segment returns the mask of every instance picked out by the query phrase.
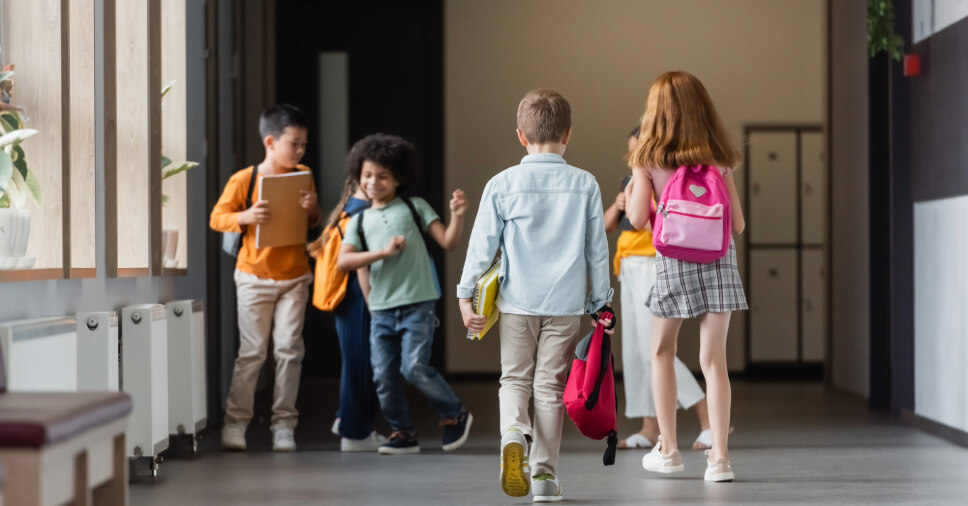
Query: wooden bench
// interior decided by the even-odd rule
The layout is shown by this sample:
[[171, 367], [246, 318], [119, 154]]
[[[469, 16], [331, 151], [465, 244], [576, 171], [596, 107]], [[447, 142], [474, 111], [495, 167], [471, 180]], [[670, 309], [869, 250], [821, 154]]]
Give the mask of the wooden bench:
[[2, 353], [0, 349], [0, 461], [6, 469], [3, 493], [4, 504], [22, 506], [52, 506], [71, 504], [77, 506], [100, 505], [111, 506], [128, 504], [127, 464], [124, 435], [132, 405], [128, 394], [113, 392], [29, 393], [7, 392]]

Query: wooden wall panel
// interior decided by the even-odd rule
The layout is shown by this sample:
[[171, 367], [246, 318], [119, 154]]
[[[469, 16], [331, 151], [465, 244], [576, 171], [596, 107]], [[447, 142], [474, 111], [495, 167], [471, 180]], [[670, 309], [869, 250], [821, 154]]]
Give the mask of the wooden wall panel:
[[[174, 80], [174, 85], [162, 101], [162, 153], [176, 163], [187, 160], [187, 82], [186, 59], [187, 54], [186, 37], [186, 0], [162, 0], [161, 11], [162, 44], [161, 51], [161, 82], [166, 85]], [[176, 267], [182, 269], [187, 268], [187, 174], [183, 173], [163, 181], [162, 190], [169, 200], [162, 210], [162, 224], [165, 229], [171, 228], [177, 231]]]
[[151, 242], [150, 229], [151, 138], [150, 105], [150, 92], [160, 93], [160, 89], [149, 90], [149, 1], [115, 0], [114, 5], [116, 93], [116, 188], [117, 206], [116, 213], [117, 269], [119, 275], [134, 274], [148, 274]]
[[24, 142], [23, 147], [29, 167], [39, 181], [43, 195], [43, 205], [39, 206], [29, 197], [26, 206], [31, 212], [30, 236], [26, 256], [36, 259], [34, 269], [55, 271], [63, 268], [63, 235], [62, 170], [63, 166], [62, 133], [62, 81], [61, 0], [33, 0], [29, 2], [19, 1], [0, 2], [0, 20], [2, 24], [2, 58], [4, 64], [11, 63], [16, 65], [14, 102], [26, 108], [26, 127], [38, 130], [38, 134]]
[[80, 270], [89, 271], [96, 268], [95, 178], [95, 93], [94, 0], [69, 0], [69, 38], [70, 80], [69, 88], [70, 180], [70, 265], [73, 274]]

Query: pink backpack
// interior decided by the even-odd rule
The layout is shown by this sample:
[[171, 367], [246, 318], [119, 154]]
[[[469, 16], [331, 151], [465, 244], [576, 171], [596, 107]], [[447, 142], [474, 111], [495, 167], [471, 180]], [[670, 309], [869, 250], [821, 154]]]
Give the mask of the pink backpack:
[[[563, 396], [566, 411], [581, 433], [590, 438], [600, 440], [607, 437], [607, 448], [602, 460], [605, 466], [614, 464], [617, 441], [617, 405], [613, 369], [610, 336], [604, 333], [603, 325], [597, 325], [594, 331], [583, 339], [576, 348], [575, 355], [569, 374]], [[614, 318], [613, 313], [605, 312], [601, 317], [608, 319]]]
[[730, 244], [731, 236], [731, 214], [729, 193], [722, 175], [716, 167], [701, 165], [679, 167], [666, 185], [656, 208], [651, 214], [653, 230], [653, 242], [656, 249], [663, 256], [696, 263], [710, 263], [726, 255]]

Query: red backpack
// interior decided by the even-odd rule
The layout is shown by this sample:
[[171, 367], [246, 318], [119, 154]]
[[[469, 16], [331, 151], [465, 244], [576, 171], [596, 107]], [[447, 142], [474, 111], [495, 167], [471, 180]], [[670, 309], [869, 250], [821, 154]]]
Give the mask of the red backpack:
[[[597, 441], [607, 437], [607, 448], [603, 457], [603, 462], [606, 466], [614, 464], [617, 441], [617, 403], [613, 371], [614, 363], [611, 352], [610, 336], [605, 334], [603, 325], [599, 324], [595, 327], [594, 331], [579, 342], [566, 385], [563, 398], [567, 413], [582, 434]], [[605, 319], [614, 319], [612, 313], [604, 312], [601, 317]]]

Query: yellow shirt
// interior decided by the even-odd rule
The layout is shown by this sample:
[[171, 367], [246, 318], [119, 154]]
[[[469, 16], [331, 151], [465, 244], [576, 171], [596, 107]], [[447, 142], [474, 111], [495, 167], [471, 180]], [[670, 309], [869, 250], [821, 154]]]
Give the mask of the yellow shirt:
[[[253, 225], [249, 230], [244, 234], [241, 247], [238, 255], [236, 269], [254, 275], [260, 278], [280, 281], [294, 279], [310, 273], [305, 243], [288, 246], [255, 248], [256, 233]], [[210, 216], [210, 227], [217, 232], [241, 232], [242, 228], [238, 223], [238, 214], [244, 210], [246, 196], [251, 178], [252, 167], [233, 173]], [[252, 203], [259, 200], [258, 179], [252, 191]], [[299, 164], [294, 171], [309, 171], [308, 167]], [[313, 183], [312, 191], [316, 191]], [[261, 178], [262, 174], [256, 176]]]
[[614, 271], [616, 276], [620, 275], [621, 260], [630, 256], [656, 256], [656, 251], [653, 244], [653, 238], [651, 229], [640, 230], [624, 231], [619, 236], [616, 246], [616, 253], [614, 259]]

